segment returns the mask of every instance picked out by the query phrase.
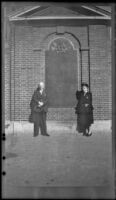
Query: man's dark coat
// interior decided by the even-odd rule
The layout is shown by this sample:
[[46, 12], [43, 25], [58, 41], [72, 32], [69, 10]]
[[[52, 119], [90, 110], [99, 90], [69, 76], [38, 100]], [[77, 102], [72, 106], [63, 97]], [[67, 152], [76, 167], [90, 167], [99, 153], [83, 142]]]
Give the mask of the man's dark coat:
[[[29, 116], [29, 121], [35, 123], [39, 123], [40, 117], [41, 117], [41, 113], [47, 113], [48, 111], [48, 102], [47, 97], [45, 92], [44, 90], [42, 94], [41, 95], [39, 88], [36, 90], [35, 91], [33, 95], [30, 103], [31, 113], [30, 118]], [[39, 107], [38, 104], [39, 100], [41, 102], [43, 102], [43, 106]]]

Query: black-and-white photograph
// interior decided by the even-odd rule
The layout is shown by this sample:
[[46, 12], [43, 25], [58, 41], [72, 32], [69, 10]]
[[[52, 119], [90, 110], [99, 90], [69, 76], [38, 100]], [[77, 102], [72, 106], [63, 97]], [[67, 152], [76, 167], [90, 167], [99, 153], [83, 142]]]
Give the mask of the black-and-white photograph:
[[115, 188], [113, 144], [112, 117], [112, 45], [113, 29], [112, 25], [113, 17], [113, 3], [80, 3], [62, 2], [16, 1], [4, 2], [2, 4], [2, 63], [3, 97], [3, 108], [4, 138], [2, 148], [2, 169], [3, 173], [2, 180], [2, 194], [3, 198], [18, 198], [22, 199], [31, 198], [54, 198], [99, 199], [106, 198], [111, 199], [115, 198], [114, 188]]

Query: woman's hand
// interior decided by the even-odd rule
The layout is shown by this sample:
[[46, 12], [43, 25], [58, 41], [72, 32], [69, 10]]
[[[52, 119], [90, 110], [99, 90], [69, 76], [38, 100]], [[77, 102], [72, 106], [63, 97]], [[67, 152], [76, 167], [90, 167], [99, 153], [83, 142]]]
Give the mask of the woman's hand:
[[39, 100], [38, 105], [39, 107], [43, 106], [43, 102], [40, 102]]
[[86, 107], [90, 104], [85, 104], [85, 108]]

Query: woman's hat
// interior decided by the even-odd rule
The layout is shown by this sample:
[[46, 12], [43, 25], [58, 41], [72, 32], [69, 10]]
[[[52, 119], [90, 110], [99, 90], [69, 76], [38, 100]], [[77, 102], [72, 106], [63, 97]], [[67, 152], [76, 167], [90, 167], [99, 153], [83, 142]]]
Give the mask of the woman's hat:
[[84, 82], [80, 85], [83, 87], [84, 86], [88, 87], [90, 86], [86, 83]]

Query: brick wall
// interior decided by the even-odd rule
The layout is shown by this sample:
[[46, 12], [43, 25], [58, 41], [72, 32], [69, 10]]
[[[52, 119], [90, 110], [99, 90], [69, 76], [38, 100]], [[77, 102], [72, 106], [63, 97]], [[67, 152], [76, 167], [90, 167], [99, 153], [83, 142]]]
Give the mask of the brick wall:
[[[15, 120], [27, 120], [30, 112], [29, 105], [30, 100], [33, 93], [35, 89], [40, 81], [45, 81], [45, 52], [41, 48], [44, 41], [48, 34], [52, 34], [56, 31], [56, 27], [28, 27], [22, 26], [15, 26], [15, 41], [12, 34], [11, 47], [11, 64], [12, 74], [11, 72], [12, 80], [11, 84], [12, 94], [11, 110], [12, 112], [11, 119], [12, 121], [15, 113]], [[111, 42], [109, 36], [109, 28], [105, 26], [90, 26], [90, 43], [91, 51], [90, 49], [91, 63], [91, 89], [93, 94], [94, 116], [95, 119], [111, 119], [111, 46]], [[72, 109], [53, 109], [49, 108], [48, 119], [67, 120], [74, 120], [76, 117]], [[81, 44], [81, 48], [87, 48], [87, 31], [86, 27], [72, 27], [64, 27], [64, 31], [74, 34], [79, 40]], [[88, 59], [87, 52], [83, 52], [82, 58], [83, 70], [82, 68], [83, 76], [83, 81], [88, 81]], [[6, 119], [9, 119], [8, 94], [8, 90], [9, 84], [5, 84], [6, 92], [6, 115]], [[9, 79], [9, 71], [6, 71], [7, 83]], [[5, 65], [5, 69], [9, 68], [8, 65]], [[15, 84], [15, 89], [13, 88]]]
[[94, 110], [94, 114], [96, 119], [111, 119], [111, 99], [112, 93], [111, 95], [112, 90], [111, 85], [111, 42], [110, 37], [109, 30], [110, 29], [105, 26], [90, 26], [90, 55], [91, 73], [91, 87], [93, 95]]

